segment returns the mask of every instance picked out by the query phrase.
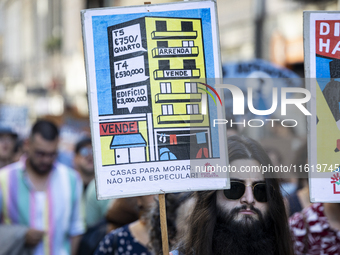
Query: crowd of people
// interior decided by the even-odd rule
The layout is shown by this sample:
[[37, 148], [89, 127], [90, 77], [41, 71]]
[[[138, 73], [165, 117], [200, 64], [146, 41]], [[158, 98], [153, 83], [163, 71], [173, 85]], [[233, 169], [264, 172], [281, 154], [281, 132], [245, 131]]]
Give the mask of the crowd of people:
[[[29, 137], [19, 142], [18, 134], [8, 127], [0, 127], [0, 255], [51, 255], [88, 255], [92, 254], [145, 255], [163, 255], [160, 222], [158, 197], [154, 195], [97, 201], [94, 177], [94, 164], [91, 137], [83, 137], [74, 145], [73, 168], [58, 162], [59, 129], [53, 122], [46, 120], [37, 120], [32, 127]], [[300, 178], [295, 183], [297, 188], [290, 192], [285, 192], [282, 188], [280, 179], [260, 173], [230, 173], [230, 189], [175, 193], [166, 194], [166, 205], [169, 245], [173, 255], [271, 254], [276, 255], [323, 254], [340, 255], [340, 205], [336, 203], [310, 203], [307, 178]], [[275, 158], [257, 142], [244, 136], [233, 135], [228, 137], [228, 145], [229, 163], [237, 169], [246, 165], [250, 166], [270, 165]], [[301, 165], [307, 162], [306, 143], [296, 154], [294, 164]]]

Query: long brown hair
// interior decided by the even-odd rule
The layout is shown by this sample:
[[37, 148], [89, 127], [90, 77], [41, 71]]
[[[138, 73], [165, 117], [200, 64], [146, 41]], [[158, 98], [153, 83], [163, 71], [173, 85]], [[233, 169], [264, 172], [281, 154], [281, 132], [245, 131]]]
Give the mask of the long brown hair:
[[[199, 191], [194, 193], [197, 201], [189, 220], [190, 228], [185, 240], [179, 244], [179, 250], [181, 254], [190, 255], [213, 255], [213, 250], [212, 245], [214, 236], [213, 235], [217, 217], [216, 196], [216, 191]], [[275, 242], [275, 255], [293, 255], [294, 253], [288, 224], [288, 220], [282, 195], [280, 189], [278, 179], [270, 178], [265, 178], [267, 186], [272, 188], [267, 189], [269, 216], [272, 220], [274, 224]], [[236, 136], [232, 136], [228, 138], [228, 148], [229, 162], [239, 159], [253, 159], [264, 165], [272, 165], [269, 158], [259, 143], [249, 138]]]

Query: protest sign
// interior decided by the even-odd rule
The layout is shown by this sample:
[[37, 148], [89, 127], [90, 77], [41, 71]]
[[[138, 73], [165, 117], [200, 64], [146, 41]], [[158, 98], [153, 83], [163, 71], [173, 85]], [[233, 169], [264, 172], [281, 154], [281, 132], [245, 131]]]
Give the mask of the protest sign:
[[224, 118], [224, 110], [222, 105], [223, 93], [208, 80], [222, 77], [216, 11], [216, 3], [212, 1], [189, 2], [87, 10], [82, 11], [82, 21], [87, 80], [91, 130], [94, 150], [97, 193], [99, 199], [196, 190], [222, 189], [229, 187], [226, 169], [227, 163], [226, 126], [213, 126], [214, 119]]
[[309, 161], [304, 170], [309, 172], [310, 194], [311, 202], [340, 202], [340, 180], [339, 169], [340, 163], [339, 159], [340, 153], [340, 113], [339, 109], [340, 95], [340, 68], [340, 12], [328, 12], [313, 11], [309, 12], [304, 12], [304, 24], [305, 72], [307, 80], [307, 84], [312, 95], [309, 107], [312, 115], [308, 120], [309, 132]]

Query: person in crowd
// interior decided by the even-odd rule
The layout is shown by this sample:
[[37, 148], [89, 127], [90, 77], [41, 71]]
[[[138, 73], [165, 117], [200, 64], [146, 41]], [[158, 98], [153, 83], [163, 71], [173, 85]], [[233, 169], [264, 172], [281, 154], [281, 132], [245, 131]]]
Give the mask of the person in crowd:
[[90, 137], [86, 136], [81, 138], [75, 145], [73, 162], [74, 167], [80, 175], [83, 181], [84, 188], [82, 206], [82, 212], [84, 215], [86, 226], [88, 229], [103, 221], [108, 210], [110, 204], [113, 200], [97, 200], [96, 193], [94, 175], [94, 162], [92, 146], [92, 142]]
[[[78, 255], [93, 255], [100, 242], [105, 236], [105, 235], [111, 231], [138, 220], [140, 215], [140, 212], [137, 206], [138, 197], [121, 198], [109, 200], [102, 200], [98, 201], [96, 198], [94, 182], [92, 180], [87, 189], [86, 193], [92, 190], [90, 197], [86, 196], [86, 216], [87, 230], [85, 234], [83, 235], [78, 252]], [[107, 211], [105, 216], [101, 215], [106, 211]], [[104, 206], [105, 201], [108, 205]]]
[[[309, 195], [308, 172], [305, 171], [305, 166], [308, 162], [307, 142], [306, 142], [297, 150], [296, 155], [292, 163], [295, 168], [297, 169], [298, 175], [296, 179], [296, 191], [287, 196], [289, 208], [289, 216], [292, 216], [294, 213], [299, 212], [303, 209], [308, 207], [311, 203], [310, 202]], [[302, 171], [299, 170], [302, 169]]]
[[[295, 192], [296, 192], [296, 188], [295, 179], [289, 178], [287, 177], [289, 176], [282, 176], [285, 177], [281, 179], [281, 191], [284, 198]], [[280, 152], [277, 148], [274, 147], [264, 146], [264, 148], [274, 167], [280, 167], [282, 164], [283, 166], [282, 156]]]
[[307, 254], [312, 255], [318, 255], [322, 254], [333, 255], [340, 254], [340, 203], [314, 203], [301, 211], [296, 213], [289, 218], [289, 222], [294, 242], [295, 255]]
[[14, 150], [18, 136], [16, 132], [11, 128], [7, 126], [0, 126], [0, 168], [1, 168], [13, 162]]
[[14, 153], [12, 159], [12, 161], [13, 163], [19, 161], [21, 157], [24, 153], [24, 139], [22, 138], [18, 138], [15, 145], [14, 149]]
[[132, 197], [128, 198], [123, 198], [104, 200], [97, 200], [95, 185], [95, 180], [93, 179], [89, 184], [86, 190], [84, 201], [85, 210], [84, 212], [86, 225], [87, 229], [80, 242], [80, 245], [78, 251], [78, 255], [93, 255], [99, 243], [104, 237], [108, 233], [113, 230], [138, 220], [139, 216], [139, 211], [136, 205], [137, 203], [137, 198]]
[[94, 163], [93, 159], [92, 142], [90, 137], [84, 137], [86, 138], [82, 138], [76, 143], [74, 153], [75, 153], [74, 158], [74, 167], [79, 173], [83, 181], [84, 189], [85, 190], [90, 182], [94, 179]]
[[[56, 125], [49, 121], [43, 120], [38, 120], [33, 126], [29, 137], [25, 142], [25, 148], [26, 154], [17, 162], [7, 166], [0, 171], [0, 218], [2, 227], [17, 226], [21, 226], [21, 231], [13, 233], [2, 237], [0, 241], [8, 244], [16, 238], [17, 242], [13, 243], [12, 247], [17, 247], [30, 248], [33, 255], [66, 254], [76, 254], [80, 237], [84, 231], [84, 226], [83, 221], [80, 215], [80, 205], [82, 190], [82, 182], [80, 176], [75, 170], [63, 165], [56, 161], [59, 137], [59, 131]], [[9, 251], [1, 254], [11, 254]]]
[[140, 216], [140, 209], [136, 206], [138, 202], [138, 197], [130, 197], [126, 198], [119, 198], [114, 200], [109, 207], [108, 211], [105, 217], [109, 224], [109, 227], [110, 231], [121, 227], [125, 225], [133, 222], [138, 220]]
[[[181, 193], [170, 193], [165, 195], [166, 207], [166, 211], [167, 225], [169, 245], [170, 249], [175, 248], [176, 243], [184, 237], [188, 229], [188, 217], [191, 213], [194, 202], [194, 197], [192, 197], [192, 192], [185, 192]], [[150, 212], [149, 218], [150, 232], [149, 232], [151, 243], [151, 249], [153, 253], [159, 255], [163, 255], [162, 244], [161, 232], [160, 221], [160, 212], [159, 203], [157, 202]]]
[[[237, 171], [230, 174], [230, 189], [223, 190], [203, 191], [195, 191], [196, 202], [189, 220], [189, 230], [186, 236], [178, 245], [178, 249], [173, 251], [172, 255], [213, 255], [227, 254], [250, 255], [258, 254], [293, 255], [293, 250], [286, 211], [278, 180], [266, 178], [260, 172], [252, 173], [244, 173]], [[271, 165], [270, 159], [260, 145], [255, 141], [249, 138], [232, 136], [228, 138], [228, 152], [230, 165], [239, 171], [241, 167], [267, 165]]]
[[86, 226], [88, 227], [92, 227], [104, 220], [109, 209], [111, 205], [115, 200], [116, 199], [97, 200], [97, 198], [95, 186], [95, 180], [93, 179], [88, 185], [88, 186], [85, 192], [85, 198], [84, 204], [85, 208], [85, 218]]
[[145, 196], [137, 197], [137, 204], [139, 211], [139, 219], [134, 222], [112, 231], [103, 238], [96, 250], [95, 255], [103, 255], [101, 254], [111, 255], [115, 254], [122, 255], [131, 255], [135, 254], [146, 255], [152, 255], [148, 247], [150, 242], [149, 235], [148, 236], [149, 228], [147, 222], [147, 216], [150, 209], [156, 200], [154, 195]]
[[77, 170], [80, 175], [82, 179], [84, 188], [82, 200], [82, 212], [84, 216], [86, 225], [87, 229], [88, 228], [92, 227], [101, 222], [104, 218], [107, 212], [111, 200], [97, 200], [96, 193], [94, 175], [94, 162], [92, 146], [92, 142], [90, 137], [86, 136], [81, 138], [75, 145], [73, 163], [75, 170]]

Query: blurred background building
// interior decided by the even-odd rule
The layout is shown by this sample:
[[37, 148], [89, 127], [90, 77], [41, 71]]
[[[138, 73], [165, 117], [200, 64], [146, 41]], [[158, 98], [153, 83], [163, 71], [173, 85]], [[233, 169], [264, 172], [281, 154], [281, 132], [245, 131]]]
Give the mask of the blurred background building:
[[[80, 13], [82, 9], [92, 8], [142, 5], [145, 1], [139, 0], [0, 0], [0, 121], [9, 119], [19, 127], [22, 133], [37, 117], [49, 116], [64, 125], [63, 134], [70, 139], [80, 129], [85, 132], [89, 130], [88, 123], [88, 112], [83, 48]], [[330, 0], [217, 0], [219, 23], [222, 62], [227, 63], [231, 61], [245, 61], [260, 58], [290, 69], [303, 77], [303, 10], [338, 10], [340, 1]], [[152, 4], [171, 2], [171, 0], [151, 0]]]

